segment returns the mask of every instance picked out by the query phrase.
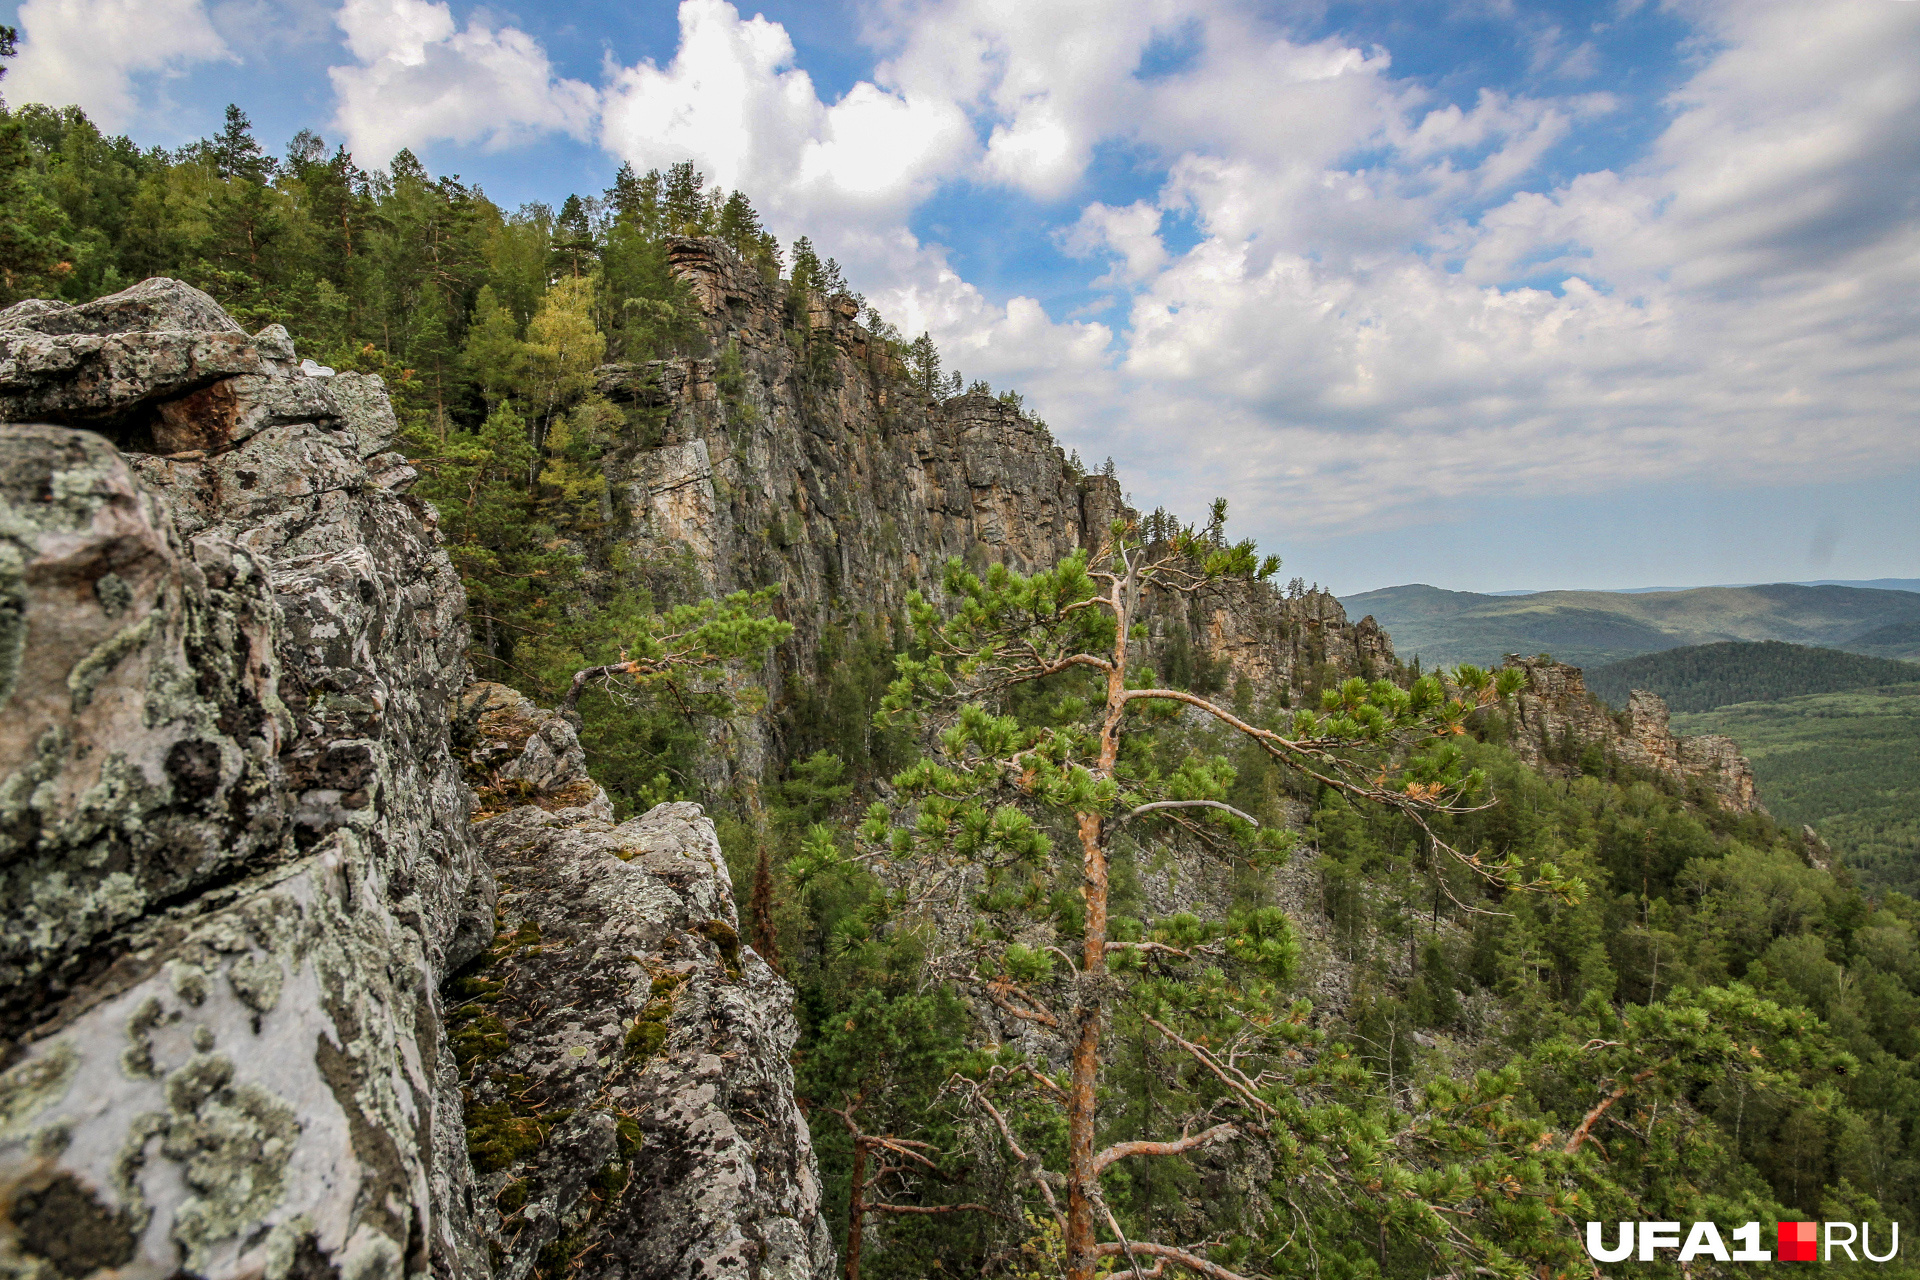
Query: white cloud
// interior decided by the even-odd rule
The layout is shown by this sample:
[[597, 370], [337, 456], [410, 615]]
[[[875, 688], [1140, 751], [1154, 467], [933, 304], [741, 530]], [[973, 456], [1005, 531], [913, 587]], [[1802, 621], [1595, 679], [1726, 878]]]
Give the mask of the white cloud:
[[0, 89], [12, 103], [40, 102], [55, 106], [80, 105], [102, 128], [121, 129], [133, 123], [139, 108], [136, 79], [143, 76], [177, 74], [193, 64], [232, 58], [210, 19], [203, 0], [24, 0], [16, 19], [21, 35], [19, 55]]
[[530, 36], [515, 27], [491, 28], [478, 16], [459, 29], [445, 0], [348, 0], [334, 16], [358, 65], [329, 68], [337, 102], [333, 127], [345, 134], [349, 148], [367, 163], [383, 163], [404, 147], [416, 147], [439, 139], [504, 147], [556, 132], [588, 137], [598, 106], [597, 91], [583, 82], [557, 77], [543, 48]]
[[1089, 257], [1104, 251], [1117, 255], [1120, 260], [1108, 274], [1090, 283], [1093, 287], [1144, 280], [1158, 273], [1168, 262], [1168, 254], [1159, 233], [1164, 216], [1163, 211], [1143, 200], [1120, 209], [1097, 202], [1085, 206], [1078, 221], [1061, 236], [1063, 247], [1076, 256]]
[[[1144, 83], [1121, 116], [1090, 119], [1074, 136], [1156, 147], [1168, 166], [1157, 208], [1089, 203], [1061, 236], [1068, 251], [1114, 256], [1106, 283], [1137, 287], [1111, 359], [1080, 364], [1071, 394], [1051, 403], [1055, 425], [1083, 443], [1111, 442], [1139, 484], [1190, 508], [1224, 490], [1272, 536], [1424, 519], [1478, 495], [1600, 492], [1672, 479], [1755, 486], [1864, 476], [1920, 464], [1920, 328], [1909, 303], [1920, 291], [1920, 12], [1873, 1], [1824, 9], [1816, 24], [1795, 4], [1700, 6], [1693, 14], [1712, 50], [1670, 104], [1677, 113], [1642, 164], [1545, 186], [1534, 175], [1543, 155], [1582, 123], [1619, 105], [1607, 95], [1541, 100], [1484, 92], [1471, 109], [1436, 104], [1391, 74], [1386, 56], [1325, 41], [1301, 46], [1224, 9], [1200, 16], [1199, 54], [1177, 74]], [[1203, 238], [1187, 252], [1158, 257], [1161, 212], [1190, 214]]]
[[664, 68], [649, 60], [613, 73], [606, 94], [601, 138], [608, 150], [643, 169], [690, 160], [722, 187], [745, 190], [789, 234], [807, 230], [831, 244], [843, 223], [849, 230], [896, 225], [937, 183], [968, 165], [977, 142], [963, 112], [950, 100], [862, 81], [831, 105], [821, 100], [808, 73], [793, 66], [794, 48], [783, 27], [759, 16], [744, 20], [726, 0], [684, 0], [679, 9], [681, 40], [675, 57]]

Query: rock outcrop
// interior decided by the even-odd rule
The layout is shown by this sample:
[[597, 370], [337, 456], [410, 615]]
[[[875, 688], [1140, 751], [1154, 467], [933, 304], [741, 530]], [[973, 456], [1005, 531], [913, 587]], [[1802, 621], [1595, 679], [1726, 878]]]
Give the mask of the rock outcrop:
[[1750, 764], [1731, 739], [1718, 735], [1679, 738], [1670, 730], [1668, 706], [1655, 693], [1633, 689], [1624, 715], [1618, 718], [1585, 685], [1581, 669], [1548, 659], [1511, 656], [1504, 666], [1524, 672], [1527, 684], [1517, 697], [1510, 745], [1525, 763], [1550, 775], [1561, 776], [1590, 767], [1582, 758], [1592, 750], [1644, 772], [1664, 776], [1682, 785], [1703, 785], [1720, 808], [1733, 813], [1766, 812], [1759, 801]]
[[[789, 676], [812, 680], [822, 634], [858, 614], [897, 617], [910, 590], [940, 595], [940, 576], [948, 559], [1033, 571], [1103, 539], [1115, 517], [1132, 514], [1114, 477], [1075, 469], [1038, 421], [985, 393], [932, 399], [916, 390], [885, 343], [860, 324], [854, 299], [812, 296], [805, 307], [716, 240], [670, 241], [670, 262], [700, 303], [715, 356], [604, 366], [596, 374], [599, 391], [630, 410], [636, 431], [600, 459], [609, 481], [609, 521], [633, 559], [660, 566], [683, 565], [682, 581], [654, 584], [665, 591], [731, 591], [781, 582], [780, 611], [796, 631], [764, 678], [777, 701]], [[1195, 600], [1156, 599], [1148, 608], [1155, 652], [1177, 646], [1268, 689], [1306, 685], [1320, 663], [1342, 674], [1393, 671], [1391, 643], [1372, 623], [1350, 624], [1337, 600], [1324, 591], [1282, 593], [1265, 584], [1223, 585]], [[768, 742], [750, 733], [741, 737], [736, 764], [751, 774], [765, 764]]]
[[8, 911], [0, 951], [7, 1058], [0, 1178], [8, 1210], [0, 1257], [15, 1275], [236, 1276], [333, 1266], [348, 1275], [471, 1274], [475, 1250], [460, 1221], [466, 1168], [433, 1159], [435, 1132], [460, 1127], [436, 989], [483, 877], [464, 828], [469, 797], [447, 743], [453, 698], [465, 673], [464, 596], [395, 455], [382, 458], [379, 414], [298, 373], [283, 331], [247, 337], [203, 294], [166, 280], [82, 307], [26, 302], [0, 315], [0, 389], [6, 413], [52, 423], [4, 429], [5, 591], [14, 607], [0, 766]]
[[[620, 848], [650, 851], [632, 868], [562, 822], [606, 820], [564, 724], [492, 749], [485, 714], [455, 726], [467, 641], [459, 579], [433, 537], [434, 512], [405, 493], [414, 473], [389, 447], [396, 426], [377, 378], [303, 376], [283, 330], [248, 336], [198, 290], [159, 279], [83, 307], [29, 301], [0, 314], [0, 416], [37, 422], [0, 427], [0, 874], [7, 904], [0, 939], [0, 1275], [38, 1280], [90, 1277], [486, 1278], [499, 1262], [527, 1270], [471, 1176], [489, 1114], [463, 1078], [443, 1007], [443, 979], [498, 953], [495, 876], [469, 832], [470, 774], [483, 776], [494, 830], [531, 833], [512, 853], [516, 891], [547, 884], [559, 910], [600, 904], [599, 934], [659, 960], [636, 996], [599, 974], [568, 1016], [597, 1028], [640, 1016], [669, 971], [682, 985], [657, 1062], [623, 1062], [622, 1097], [675, 1113], [637, 1140], [666, 1166], [760, 1159], [671, 1232], [645, 1215], [694, 1193], [654, 1171], [630, 1200], [641, 1235], [618, 1265], [633, 1279], [752, 1253], [760, 1274], [824, 1275], [829, 1267], [804, 1127], [792, 1111], [784, 1054], [792, 1035], [776, 979], [738, 950], [702, 969], [732, 911], [703, 818], [680, 810], [619, 829]], [[569, 1231], [567, 1187], [604, 1175], [599, 1117], [582, 1093], [581, 1125], [528, 1152], [544, 1204]], [[782, 1131], [727, 1145], [721, 1130], [749, 1111]], [[650, 889], [594, 899], [599, 861]], [[537, 1027], [563, 1063], [580, 1038], [551, 1018]]]
[[807, 1280], [832, 1274], [833, 1260], [806, 1122], [795, 1105], [789, 1059], [796, 1037], [791, 988], [742, 942], [726, 869], [712, 825], [696, 804], [670, 803], [616, 826], [604, 794], [588, 779], [568, 724], [501, 685], [478, 684], [467, 695], [469, 759], [484, 800], [491, 788], [525, 788], [524, 803], [476, 822], [475, 835], [499, 880], [498, 932], [488, 956], [459, 978], [449, 1034], [465, 1078], [469, 1140], [502, 1280], [571, 1274], [571, 1260], [589, 1257], [588, 1276]]

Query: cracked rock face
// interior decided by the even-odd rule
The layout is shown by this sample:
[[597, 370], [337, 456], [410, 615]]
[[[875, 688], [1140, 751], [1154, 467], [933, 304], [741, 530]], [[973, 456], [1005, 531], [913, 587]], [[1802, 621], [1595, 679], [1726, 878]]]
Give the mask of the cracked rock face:
[[486, 954], [449, 984], [449, 1038], [465, 1084], [467, 1131], [484, 1233], [494, 1242], [495, 1275], [515, 1280], [532, 1273], [641, 1280], [826, 1280], [835, 1270], [808, 1131], [794, 1101], [788, 1056], [796, 1038], [790, 987], [741, 941], [725, 864], [711, 823], [696, 804], [672, 803], [616, 826], [603, 793], [568, 763], [579, 752], [567, 723], [498, 685], [470, 689], [465, 753], [482, 777], [529, 782], [528, 802], [475, 822], [475, 834], [498, 879], [497, 931]]
[[1670, 732], [1668, 707], [1659, 696], [1644, 690], [1631, 690], [1623, 726], [1585, 686], [1581, 669], [1548, 659], [1514, 657], [1503, 665], [1524, 672], [1527, 683], [1516, 699], [1514, 732], [1510, 745], [1523, 762], [1549, 776], [1566, 776], [1572, 767], [1562, 756], [1594, 746], [1636, 768], [1703, 786], [1720, 808], [1735, 814], [1767, 812], [1758, 797], [1751, 765], [1731, 739], [1718, 735], [1679, 737]]
[[[557, 1253], [601, 1243], [582, 1275], [824, 1277], [833, 1271], [811, 1151], [791, 1090], [791, 991], [737, 940], [734, 906], [711, 826], [694, 805], [668, 806], [616, 829], [568, 722], [497, 685], [466, 691], [464, 596], [393, 442], [397, 426], [378, 378], [306, 376], [277, 327], [249, 337], [198, 290], [160, 279], [81, 307], [30, 301], [0, 313], [0, 415], [38, 421], [0, 427], [0, 894], [0, 1280], [288, 1280], [477, 1280], [552, 1268]], [[509, 896], [496, 912], [496, 878], [480, 847], [499, 857]], [[448, 1022], [443, 984], [460, 967], [456, 1015]], [[517, 1018], [496, 1043], [493, 1004]], [[544, 1103], [529, 1142], [528, 1098]]]
[[[1115, 518], [1134, 516], [1115, 477], [1075, 470], [1041, 425], [1010, 404], [984, 393], [930, 398], [914, 388], [884, 342], [858, 323], [854, 298], [811, 295], [802, 308], [717, 239], [670, 240], [669, 263], [697, 298], [715, 357], [605, 365], [595, 373], [599, 392], [632, 409], [638, 428], [601, 459], [609, 484], [607, 517], [635, 561], [657, 568], [657, 596], [697, 589], [722, 593], [781, 582], [778, 611], [796, 630], [762, 677], [776, 702], [789, 679], [813, 680], [821, 639], [858, 609], [876, 618], [899, 616], [911, 589], [941, 597], [944, 565], [957, 556], [978, 571], [995, 562], [1028, 573], [1104, 541]], [[1221, 583], [1191, 601], [1155, 593], [1146, 604], [1150, 660], [1159, 663], [1170, 646], [1191, 649], [1262, 688], [1305, 686], [1332, 669], [1343, 675], [1387, 675], [1395, 666], [1390, 641], [1369, 618], [1354, 625], [1331, 593], [1282, 594], [1265, 583]], [[769, 747], [762, 718], [711, 754], [752, 777], [761, 771]]]
[[447, 950], [465, 916], [491, 913], [465, 822], [470, 799], [447, 741], [454, 696], [465, 675], [464, 596], [395, 455], [380, 455], [393, 430], [378, 381], [302, 377], [283, 330], [247, 336], [204, 293], [158, 279], [83, 307], [29, 301], [0, 314], [0, 415], [38, 423], [0, 427], [0, 880], [11, 909], [0, 920], [0, 1275], [162, 1277], [484, 1275], [485, 1260], [464, 1220], [466, 1160], [435, 1159], [444, 1132], [459, 1156], [460, 1106], [436, 1002]]

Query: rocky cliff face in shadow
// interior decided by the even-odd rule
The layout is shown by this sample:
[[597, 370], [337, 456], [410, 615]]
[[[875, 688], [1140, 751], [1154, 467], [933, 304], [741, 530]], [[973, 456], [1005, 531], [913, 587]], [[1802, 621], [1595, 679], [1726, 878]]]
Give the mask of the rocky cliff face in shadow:
[[1665, 776], [1680, 784], [1703, 783], [1721, 809], [1734, 813], [1766, 812], [1758, 797], [1751, 766], [1732, 739], [1717, 735], [1679, 737], [1670, 732], [1668, 707], [1655, 693], [1633, 690], [1624, 717], [1618, 719], [1585, 686], [1581, 669], [1547, 659], [1509, 657], [1504, 666], [1524, 671], [1528, 684], [1517, 697], [1511, 747], [1528, 765], [1552, 776], [1565, 776], [1581, 766], [1581, 756], [1591, 748], [1644, 772]]
[[[466, 676], [464, 596], [402, 457], [386, 450], [395, 424], [377, 379], [303, 377], [282, 330], [246, 336], [203, 293], [159, 279], [80, 308], [30, 301], [0, 314], [0, 417], [38, 423], [0, 427], [0, 875], [8, 905], [0, 937], [0, 1273], [37, 1280], [89, 1277], [478, 1277], [539, 1262], [497, 1236], [503, 1214], [473, 1182], [472, 1157], [490, 1150], [488, 1078], [475, 1079], [469, 1020], [447, 1024], [443, 979], [500, 951], [496, 876], [468, 829], [470, 770], [492, 788], [494, 830], [540, 832], [556, 799], [597, 820], [608, 812], [558, 728], [486, 754], [456, 706]], [[792, 1035], [778, 982], [735, 953], [715, 979], [702, 968], [733, 908], [711, 873], [675, 916], [666, 890], [594, 899], [591, 870], [605, 860], [636, 884], [656, 881], [579, 837], [540, 854], [541, 873], [570, 885], [567, 910], [598, 909], [600, 937], [621, 937], [687, 988], [687, 1009], [730, 1008], [729, 1042], [760, 1049], [712, 1068], [713, 1043], [677, 1026], [643, 1063], [622, 1059], [624, 1095], [682, 1109], [703, 1141], [736, 1113], [780, 1130], [722, 1154], [770, 1152], [732, 1199], [705, 1202], [705, 1218], [647, 1222], [654, 1253], [625, 1258], [623, 1276], [686, 1276], [731, 1257], [792, 1257], [783, 1275], [826, 1275], [811, 1163], [783, 1055]], [[514, 1170], [570, 1232], [568, 1191], [605, 1175], [606, 1122], [519, 1138]], [[712, 834], [697, 813], [675, 813], [618, 838], [676, 866], [709, 850]], [[657, 976], [642, 964], [632, 992], [602, 977], [576, 1016], [595, 1027], [643, 1021]], [[571, 1024], [547, 1022], [527, 1054], [573, 1062]], [[673, 1205], [671, 1179], [651, 1174], [652, 1202]], [[682, 1132], [664, 1123], [649, 1140], [664, 1152]], [[701, 1153], [671, 1150], [667, 1162], [698, 1171]]]

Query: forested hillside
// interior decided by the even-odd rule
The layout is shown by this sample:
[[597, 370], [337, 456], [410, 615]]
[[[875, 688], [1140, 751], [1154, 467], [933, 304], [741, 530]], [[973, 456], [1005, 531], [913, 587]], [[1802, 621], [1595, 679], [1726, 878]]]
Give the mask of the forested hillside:
[[[1514, 681], [1470, 668], [1419, 678], [1322, 594], [1264, 586], [1275, 566], [1226, 535], [1224, 509], [1195, 524], [1126, 512], [1113, 479], [1063, 458], [1015, 395], [962, 385], [926, 339], [906, 343], [805, 243], [775, 245], [743, 194], [709, 192], [693, 168], [619, 176], [605, 193], [508, 211], [403, 153], [378, 173], [303, 133], [283, 159], [264, 155], [236, 110], [221, 135], [168, 154], [103, 136], [77, 112], [24, 106], [0, 122], [0, 268], [7, 297], [90, 298], [158, 273], [205, 287], [250, 328], [284, 323], [305, 358], [386, 378], [413, 465], [468, 592], [476, 671], [578, 713], [589, 764], [624, 810], [693, 797], [715, 812], [748, 936], [704, 920], [724, 980], [748, 944], [793, 983], [801, 1037], [793, 1065], [848, 1274], [1059, 1276], [1076, 1249], [1101, 1248], [1098, 1274], [1315, 1277], [1591, 1276], [1580, 1235], [1587, 1220], [1920, 1221], [1920, 903], [1810, 865], [1797, 834], [1572, 744], [1551, 780], [1516, 759]], [[558, 1116], [505, 1094], [468, 1114], [468, 1148], [507, 1233], [543, 1210], [503, 1168], [538, 1156]], [[489, 969], [546, 945], [522, 926], [446, 988], [465, 1070], [509, 1061]], [[621, 1052], [644, 1071], [683, 981], [664, 963], [645, 972]], [[904, 591], [909, 502], [948, 565], [936, 591]], [[621, 1118], [589, 1176], [621, 1190], [648, 1116]], [[529, 1274], [561, 1280], [589, 1263], [557, 1233]], [[1111, 618], [1092, 606], [1144, 562], [1161, 566], [1161, 598], [1114, 589]], [[845, 506], [836, 457], [897, 510]], [[510, 783], [475, 775], [483, 806], [517, 799]], [[765, 650], [804, 634], [811, 651], [782, 667]], [[1641, 1269], [1680, 1277], [1725, 1269], [1659, 1261]]]
[[1729, 642], [1672, 649], [1590, 669], [1585, 673], [1587, 687], [1615, 707], [1625, 707], [1629, 691], [1638, 687], [1659, 694], [1674, 712], [1702, 711], [1735, 703], [1773, 700], [1881, 685], [1908, 683], [1920, 678], [1920, 664], [1880, 659], [1859, 654], [1775, 641]]
[[1913, 893], [1920, 883], [1920, 664], [1772, 641], [1755, 643], [1731, 642], [1667, 650], [1600, 667], [1586, 673], [1588, 687], [1616, 707], [1625, 707], [1630, 689], [1647, 689], [1663, 697], [1675, 713], [1674, 723], [1682, 732], [1724, 734], [1742, 744], [1770, 812], [1790, 829], [1811, 825], [1867, 884]]
[[1844, 859], [1866, 885], [1920, 894], [1920, 681], [1858, 688], [1837, 692], [1736, 703], [1675, 717], [1675, 724], [1688, 732], [1724, 733], [1742, 743], [1770, 809], [1785, 825], [1810, 824]]

